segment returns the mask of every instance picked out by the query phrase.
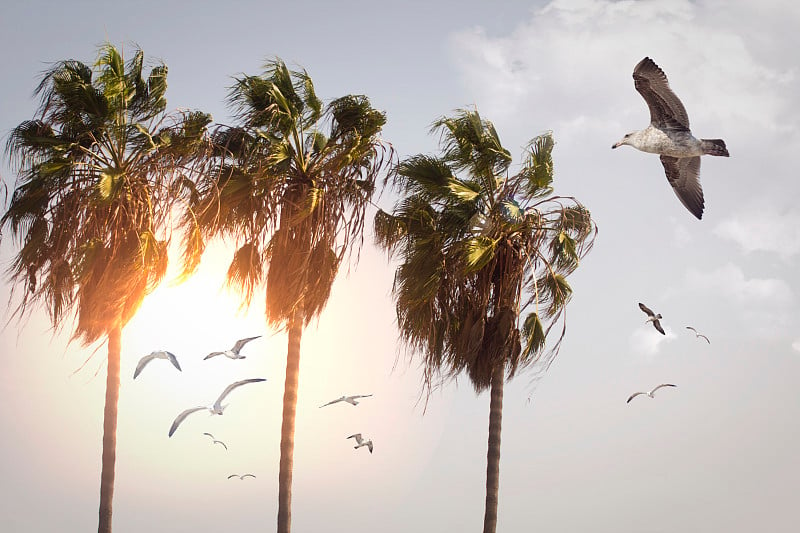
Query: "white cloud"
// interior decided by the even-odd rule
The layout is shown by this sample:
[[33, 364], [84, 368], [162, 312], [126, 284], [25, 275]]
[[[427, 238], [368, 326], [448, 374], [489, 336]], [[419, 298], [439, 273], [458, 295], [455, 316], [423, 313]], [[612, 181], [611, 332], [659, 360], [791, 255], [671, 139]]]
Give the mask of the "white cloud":
[[789, 305], [793, 300], [793, 292], [787, 282], [781, 279], [769, 278], [746, 278], [741, 268], [731, 263], [729, 263], [709, 272], [702, 272], [696, 269], [689, 269], [686, 274], [686, 279], [690, 289], [697, 289], [721, 293], [737, 304]]
[[800, 339], [794, 341], [791, 346], [795, 351], [800, 352]]
[[665, 335], [658, 333], [649, 323], [645, 327], [641, 327], [635, 330], [630, 336], [629, 343], [631, 348], [634, 353], [649, 356], [653, 356], [659, 353], [662, 345], [675, 339], [677, 337], [669, 327], [664, 327]]
[[714, 228], [714, 233], [722, 238], [734, 241], [747, 253], [758, 251], [774, 252], [787, 259], [800, 253], [800, 212], [793, 211], [781, 213], [773, 212], [749, 212], [729, 218], [723, 221]]
[[[562, 142], [570, 129], [600, 127], [606, 132], [623, 133], [646, 123], [647, 109], [633, 88], [631, 73], [634, 65], [645, 55], [652, 57], [669, 74], [671, 83], [683, 100], [695, 124], [713, 122], [713, 131], [697, 131], [706, 136], [734, 136], [733, 132], [760, 141], [766, 134], [799, 132], [795, 96], [800, 84], [791, 46], [775, 38], [770, 49], [758, 35], [770, 32], [799, 10], [787, 4], [785, 9], [755, 10], [749, 3], [724, 3], [724, 7], [714, 0], [654, 0], [646, 2], [599, 0], [554, 0], [515, 27], [509, 36], [492, 36], [479, 26], [450, 35], [451, 54], [479, 108], [495, 121], [507, 120], [529, 130], [532, 123], [556, 130]], [[744, 34], [717, 20], [721, 9], [725, 17], [752, 20], [753, 29]]]

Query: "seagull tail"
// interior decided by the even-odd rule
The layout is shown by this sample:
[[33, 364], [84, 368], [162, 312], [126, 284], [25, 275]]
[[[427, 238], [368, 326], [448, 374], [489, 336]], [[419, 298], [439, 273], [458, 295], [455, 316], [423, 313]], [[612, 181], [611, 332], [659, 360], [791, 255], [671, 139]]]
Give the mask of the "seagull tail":
[[701, 146], [703, 153], [709, 155], [729, 157], [729, 154], [724, 141], [721, 139], [701, 139]]

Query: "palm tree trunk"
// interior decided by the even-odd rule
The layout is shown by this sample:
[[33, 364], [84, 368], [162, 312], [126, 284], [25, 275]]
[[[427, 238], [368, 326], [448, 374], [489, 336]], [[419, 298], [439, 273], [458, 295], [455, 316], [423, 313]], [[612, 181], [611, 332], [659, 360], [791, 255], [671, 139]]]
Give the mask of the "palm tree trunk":
[[98, 533], [112, 533], [112, 504], [114, 487], [116, 438], [119, 393], [120, 385], [121, 326], [116, 326], [108, 333], [108, 346], [107, 377], [103, 426], [103, 439]]
[[302, 334], [302, 318], [294, 319], [288, 331], [288, 345], [287, 358], [280, 447], [278, 511], [277, 528], [277, 533], [291, 533], [291, 505], [295, 420], [299, 374], [300, 347]]
[[491, 383], [491, 391], [487, 461], [486, 492], [484, 526], [483, 533], [495, 533], [497, 524], [497, 514], [499, 498], [499, 474], [502, 414], [504, 379], [504, 368], [501, 364], [494, 370]]

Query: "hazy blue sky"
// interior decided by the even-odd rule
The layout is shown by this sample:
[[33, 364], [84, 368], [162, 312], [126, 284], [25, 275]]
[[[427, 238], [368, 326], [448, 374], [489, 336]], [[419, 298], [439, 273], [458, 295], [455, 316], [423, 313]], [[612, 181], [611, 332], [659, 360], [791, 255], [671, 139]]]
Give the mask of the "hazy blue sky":
[[[571, 280], [576, 295], [568, 309], [568, 332], [559, 357], [535, 388], [524, 374], [505, 388], [498, 532], [796, 531], [800, 478], [800, 407], [796, 384], [800, 369], [800, 212], [796, 157], [800, 150], [800, 60], [800, 4], [793, 2], [662, 1], [442, 2], [299, 2], [4, 2], [0, 16], [0, 137], [36, 111], [32, 92], [48, 63], [69, 57], [91, 62], [104, 39], [130, 50], [134, 42], [169, 65], [168, 106], [201, 108], [223, 123], [230, 117], [223, 102], [233, 74], [258, 72], [265, 59], [277, 56], [309, 70], [323, 99], [362, 92], [389, 115], [384, 134], [402, 157], [435, 150], [437, 140], [427, 134], [431, 121], [459, 107], [476, 105], [516, 158], [529, 139], [546, 130], [554, 131], [556, 191], [575, 196], [591, 209], [601, 230], [594, 249]], [[261, 297], [247, 314], [237, 314], [237, 300], [221, 288], [232, 248], [221, 244], [210, 249], [197, 276], [181, 286], [162, 285], [124, 331], [114, 516], [115, 532], [166, 531], [195, 533], [274, 529], [277, 505], [277, 467], [286, 337], [265, 330]], [[425, 416], [418, 399], [421, 372], [399, 354], [391, 292], [392, 268], [368, 237], [359, 267], [337, 281], [328, 308], [303, 338], [295, 450], [293, 522], [295, 532], [377, 530], [383, 533], [478, 531], [482, 522], [489, 399], [463, 380], [431, 396]], [[92, 531], [97, 522], [105, 366], [103, 345], [81, 371], [72, 374], [92, 353], [51, 334], [44, 313], [35, 313], [22, 329], [13, 323], [0, 333], [0, 522], [6, 532]], [[707, 203], [700, 222], [680, 204], [667, 183], [657, 156], [610, 145], [648, 122], [647, 106], [633, 87], [632, 69], [645, 55], [655, 59], [686, 106], [696, 136], [726, 139], [731, 158], [704, 158], [701, 177]], [[172, 439], [166, 437], [170, 422], [184, 408], [212, 401], [231, 380], [263, 376], [269, 381], [237, 391], [223, 417], [187, 419]], [[243, 361], [201, 360], [211, 350], [225, 349], [236, 338], [260, 334]], [[184, 372], [156, 360], [133, 382], [133, 368], [141, 356], [161, 346], [177, 354]], [[665, 337], [644, 324], [639, 300], [664, 315]], [[317, 406], [343, 394], [375, 393], [358, 406]], [[679, 387], [625, 404], [628, 394], [667, 381]], [[345, 437], [359, 431], [374, 439], [375, 453], [354, 449]], [[15, 244], [5, 238], [0, 254], [5, 269]], [[201, 435], [205, 430], [228, 443], [228, 453]], [[10, 185], [15, 177], [3, 155], [0, 173]], [[256, 473], [257, 479], [227, 481], [228, 473]], [[710, 337], [710, 346], [685, 329], [689, 324]], [[0, 299], [7, 301], [10, 287], [3, 280]], [[390, 209], [393, 196], [385, 193], [379, 202]]]

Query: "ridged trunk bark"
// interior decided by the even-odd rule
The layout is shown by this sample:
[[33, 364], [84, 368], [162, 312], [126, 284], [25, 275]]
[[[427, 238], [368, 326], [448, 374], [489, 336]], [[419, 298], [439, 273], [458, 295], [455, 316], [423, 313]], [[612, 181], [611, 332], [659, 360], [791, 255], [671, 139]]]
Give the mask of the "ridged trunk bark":
[[293, 321], [288, 331], [288, 343], [287, 358], [280, 447], [279, 482], [277, 529], [277, 533], [291, 533], [291, 508], [293, 461], [295, 422], [299, 373], [300, 348], [302, 333], [302, 318]]
[[483, 533], [496, 533], [497, 516], [499, 497], [499, 472], [502, 417], [504, 378], [504, 366], [499, 366], [493, 373], [491, 384], [491, 391], [487, 461], [486, 489], [485, 512]]
[[107, 379], [106, 388], [103, 427], [102, 461], [101, 472], [99, 518], [98, 533], [112, 533], [112, 505], [114, 488], [116, 439], [120, 377], [121, 331], [121, 327], [117, 326], [109, 332], [108, 337]]

